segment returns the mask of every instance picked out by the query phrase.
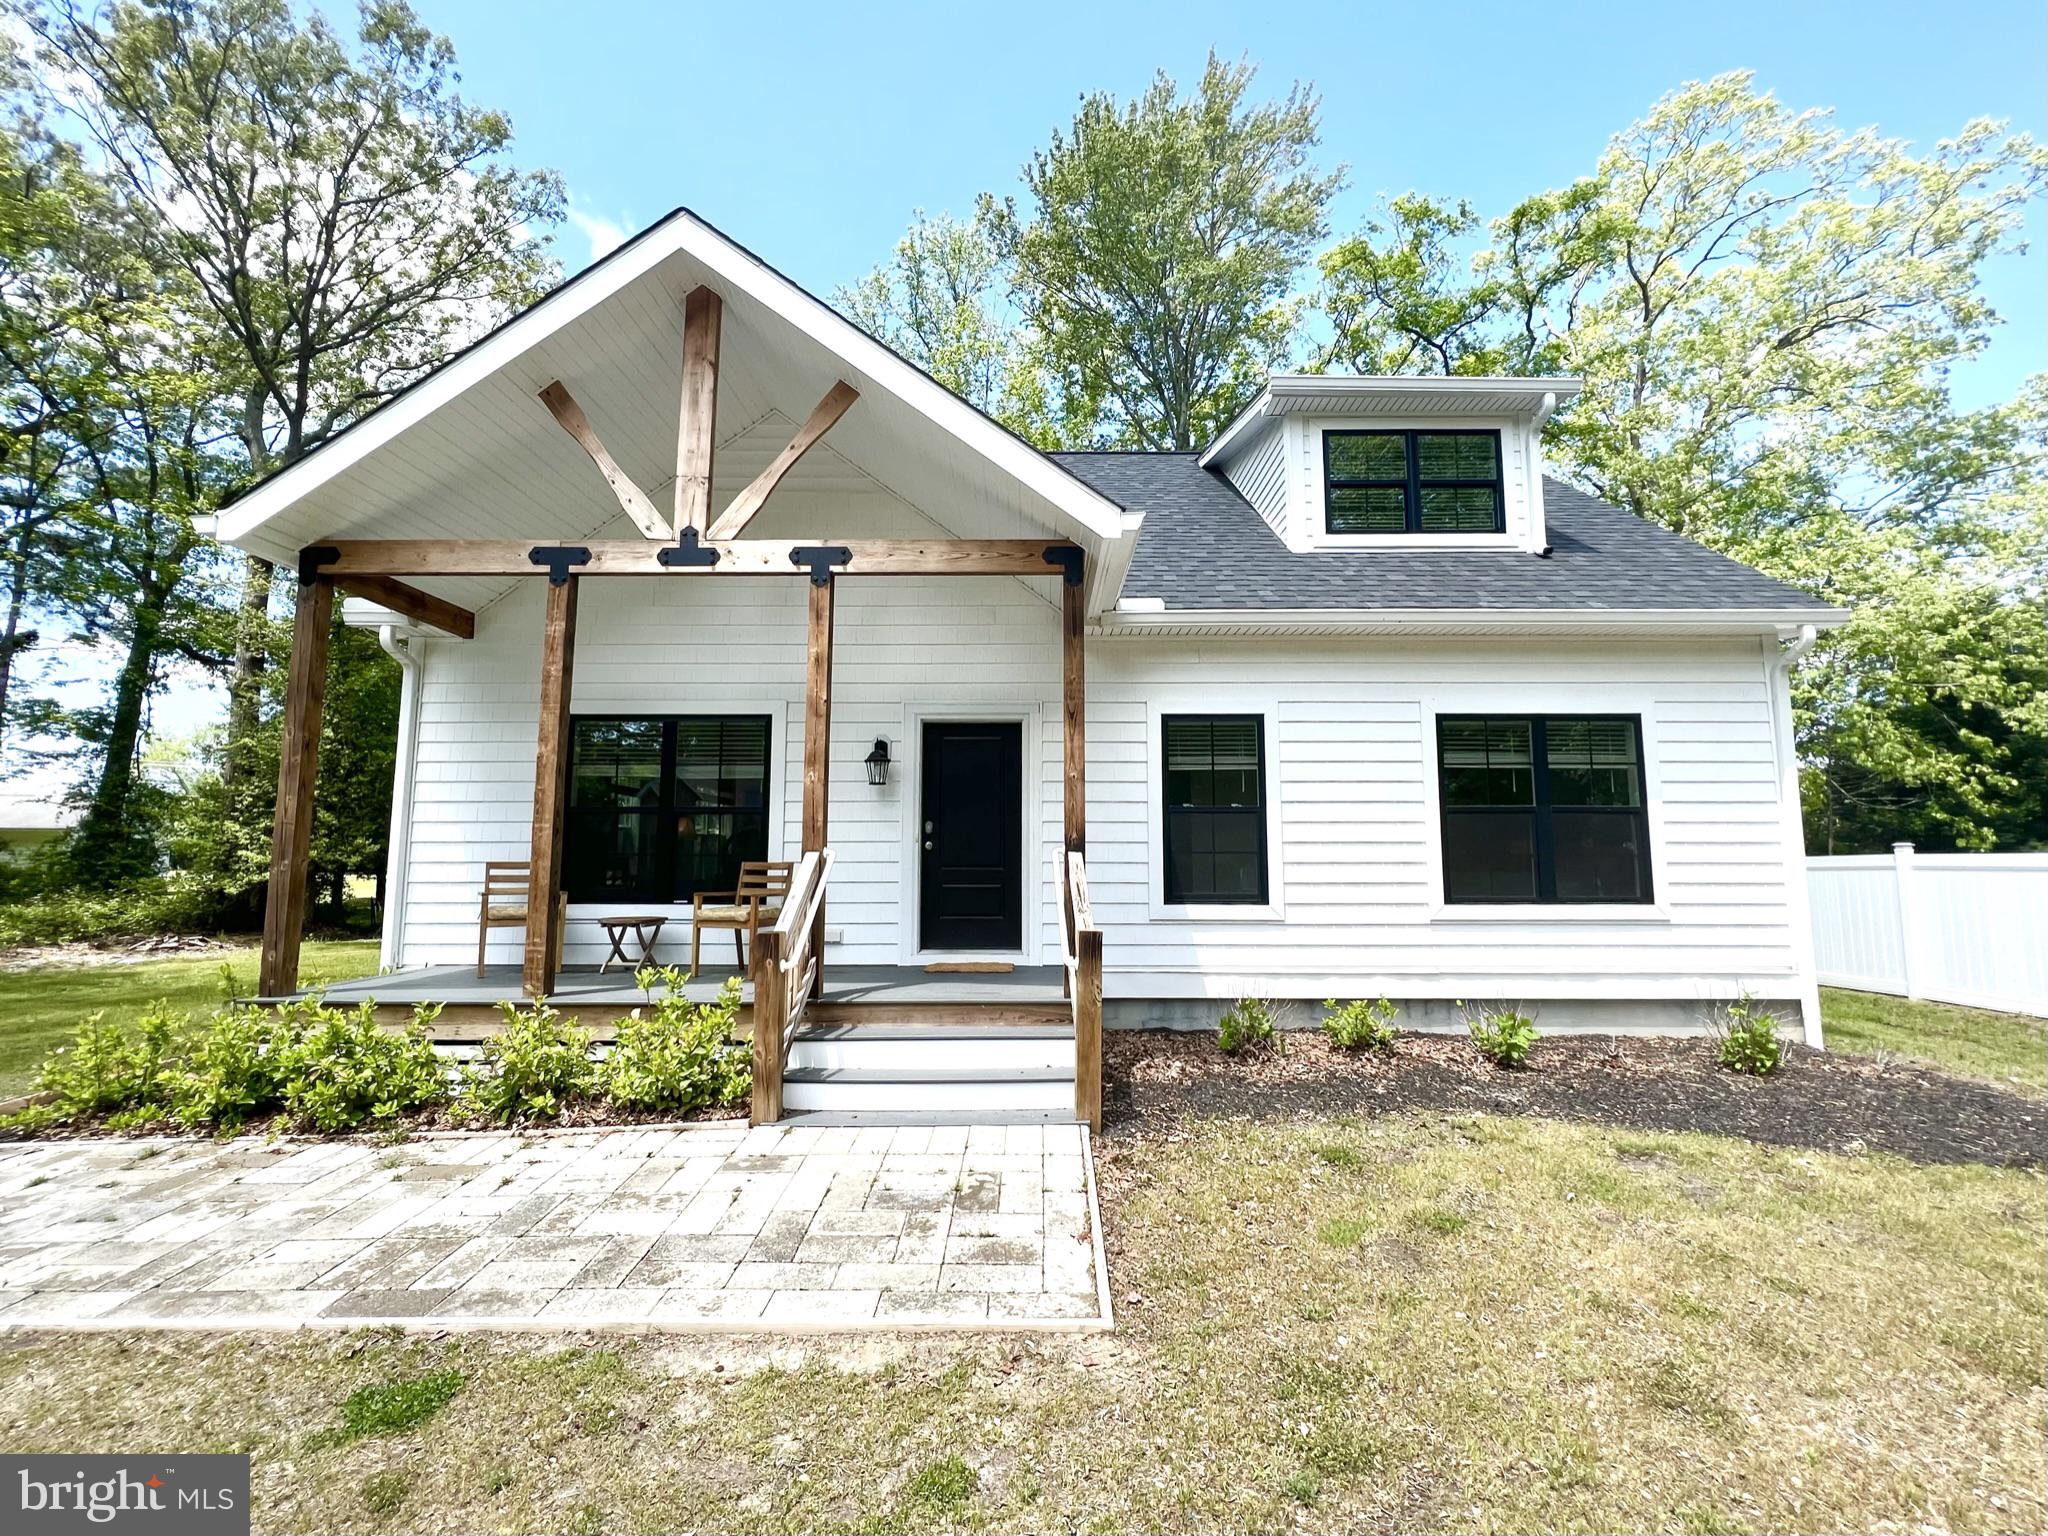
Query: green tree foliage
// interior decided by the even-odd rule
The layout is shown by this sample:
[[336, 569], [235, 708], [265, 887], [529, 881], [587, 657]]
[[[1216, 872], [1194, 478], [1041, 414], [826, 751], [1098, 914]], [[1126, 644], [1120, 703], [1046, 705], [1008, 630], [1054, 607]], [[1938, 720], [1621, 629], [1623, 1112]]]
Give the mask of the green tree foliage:
[[1013, 319], [1003, 313], [1007, 274], [984, 217], [964, 221], [944, 213], [929, 218], [920, 208], [889, 262], [876, 267], [854, 287], [837, 290], [834, 301], [857, 324], [981, 409], [995, 413], [1005, 404], [1018, 363]]
[[1213, 437], [1270, 368], [1290, 354], [1298, 321], [1297, 276], [1325, 229], [1324, 211], [1342, 173], [1320, 174], [1308, 162], [1317, 141], [1319, 98], [1299, 85], [1278, 103], [1247, 103], [1254, 68], [1210, 56], [1198, 89], [1185, 98], [1162, 71], [1139, 100], [1123, 105], [1104, 93], [1085, 96], [1071, 127], [1023, 167], [1026, 201], [982, 199], [980, 215], [1012, 269], [1016, 301], [1035, 336], [1045, 401], [1025, 426], [1042, 432], [1046, 421], [1068, 422], [1067, 441], [1157, 449], [1190, 449]]
[[1933, 842], [1975, 847], [2048, 835], [2012, 822], [2042, 738], [2042, 505], [2048, 457], [2048, 388], [2037, 381], [2004, 405], [1965, 410], [1951, 398], [1950, 370], [1982, 349], [1996, 320], [1977, 285], [1982, 261], [2014, 244], [2025, 204], [2048, 180], [2048, 159], [2036, 144], [1980, 120], [1925, 154], [1871, 130], [1843, 131], [1818, 112], [1792, 112], [1738, 73], [1679, 88], [1613, 141], [1588, 178], [1509, 209], [1470, 261], [1461, 259], [1478, 222], [1467, 207], [1405, 196], [1323, 260], [1323, 304], [1334, 328], [1326, 364], [1407, 372], [1578, 374], [1587, 391], [1549, 430], [1552, 462], [1602, 497], [1854, 610], [1849, 625], [1827, 638], [1795, 682], [1814, 846], [1882, 846], [1903, 821]]

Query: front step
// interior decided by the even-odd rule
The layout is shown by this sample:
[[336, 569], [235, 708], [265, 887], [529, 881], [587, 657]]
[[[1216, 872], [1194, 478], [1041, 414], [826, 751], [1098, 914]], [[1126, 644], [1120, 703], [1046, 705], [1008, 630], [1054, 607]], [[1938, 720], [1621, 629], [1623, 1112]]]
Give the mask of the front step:
[[1074, 1102], [1074, 1050], [1072, 1030], [1048, 1026], [889, 1024], [805, 1026], [792, 1043], [783, 1083], [784, 1110], [804, 1115], [903, 1117], [906, 1123], [932, 1123], [922, 1117], [943, 1116], [972, 1119], [1013, 1114], [1071, 1119]]

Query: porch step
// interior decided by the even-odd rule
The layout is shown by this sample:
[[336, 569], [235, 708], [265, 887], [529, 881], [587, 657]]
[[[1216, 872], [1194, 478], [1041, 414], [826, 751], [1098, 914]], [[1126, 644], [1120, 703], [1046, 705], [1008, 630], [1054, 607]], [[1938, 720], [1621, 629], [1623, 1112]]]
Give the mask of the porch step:
[[945, 1071], [831, 1069], [805, 1068], [784, 1074], [784, 1106], [789, 1110], [912, 1112], [944, 1110], [976, 1113], [1027, 1110], [1072, 1112], [1074, 1089], [1071, 1069], [986, 1068]]
[[1074, 1049], [1072, 1030], [1041, 1026], [964, 1026], [849, 1025], [805, 1028], [791, 1044], [789, 1071], [850, 1069], [878, 1073], [899, 1072], [910, 1076], [937, 1073], [969, 1078], [1007, 1069], [1059, 1069], [1071, 1081]]
[[979, 1125], [1051, 1125], [1076, 1123], [1071, 1104], [1058, 1110], [961, 1111], [945, 1110], [921, 1111], [863, 1111], [787, 1110], [781, 1123], [786, 1126], [806, 1126], [822, 1128], [851, 1127], [895, 1127]]

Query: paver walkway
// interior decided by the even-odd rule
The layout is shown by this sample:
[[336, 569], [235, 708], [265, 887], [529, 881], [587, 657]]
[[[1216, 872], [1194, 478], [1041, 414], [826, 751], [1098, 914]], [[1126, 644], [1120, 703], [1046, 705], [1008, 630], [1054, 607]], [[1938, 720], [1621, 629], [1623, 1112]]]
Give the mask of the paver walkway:
[[679, 1128], [426, 1135], [394, 1145], [312, 1140], [94, 1140], [0, 1145], [0, 1327], [142, 1327], [357, 1326], [777, 1330], [882, 1327], [1097, 1328], [1109, 1325], [1089, 1141], [1081, 1126], [760, 1127], [724, 1122]]

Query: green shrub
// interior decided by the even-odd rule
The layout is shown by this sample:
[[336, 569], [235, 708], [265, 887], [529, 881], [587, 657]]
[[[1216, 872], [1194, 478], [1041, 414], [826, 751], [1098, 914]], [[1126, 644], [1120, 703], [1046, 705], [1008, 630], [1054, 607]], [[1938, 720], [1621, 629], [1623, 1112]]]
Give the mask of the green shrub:
[[52, 1106], [63, 1118], [143, 1111], [142, 1117], [129, 1123], [144, 1123], [168, 1113], [167, 1080], [179, 1033], [187, 1023], [186, 1015], [172, 1011], [167, 1001], [152, 1003], [133, 1028], [108, 1024], [99, 1011], [85, 1018], [70, 1045], [58, 1048], [44, 1062], [37, 1081], [37, 1091], [55, 1095]]
[[439, 1011], [438, 1005], [416, 1009], [413, 1024], [405, 1031], [387, 1031], [376, 1022], [374, 1004], [366, 1001], [351, 1013], [325, 1008], [315, 1000], [286, 1005], [279, 1011], [291, 1017], [290, 1040], [282, 1067], [282, 1098], [285, 1109], [297, 1124], [326, 1132], [351, 1129], [367, 1122], [388, 1120], [448, 1097], [446, 1067], [428, 1039], [426, 1029]]
[[0, 906], [0, 945], [33, 945], [126, 936], [207, 931], [213, 927], [218, 893], [187, 875], [175, 874], [142, 881], [120, 889], [51, 890]]
[[499, 1005], [506, 1021], [504, 1031], [481, 1042], [478, 1060], [464, 1075], [463, 1104], [472, 1114], [504, 1125], [520, 1119], [555, 1119], [572, 1100], [588, 1096], [596, 1084], [596, 1070], [590, 1056], [590, 1036], [571, 1019], [566, 1019], [538, 996], [526, 1010], [508, 1002]]
[[1786, 1046], [1778, 1036], [1779, 1020], [1775, 1014], [1758, 1006], [1746, 991], [1737, 1001], [1726, 1006], [1716, 1024], [1720, 1040], [1718, 1055], [1720, 1065], [1731, 1070], [1760, 1077], [1772, 1075], [1782, 1064]]
[[1221, 1051], [1232, 1054], [1264, 1050], [1274, 1045], [1276, 1030], [1275, 1011], [1272, 1002], [1259, 998], [1243, 998], [1236, 1001], [1220, 1018], [1218, 1026], [1218, 1041]]
[[221, 1008], [196, 1036], [179, 1068], [170, 1076], [169, 1097], [173, 1116], [188, 1129], [212, 1126], [231, 1131], [253, 1116], [275, 1109], [281, 1094], [283, 1061], [288, 1040], [285, 1021], [279, 1012], [251, 1006]]
[[637, 981], [651, 996], [659, 985], [667, 990], [645, 1010], [636, 1009], [619, 1023], [614, 1045], [598, 1069], [599, 1086], [612, 1102], [624, 1108], [685, 1112], [708, 1106], [743, 1102], [751, 1089], [751, 1051], [749, 1045], [731, 1038], [742, 995], [738, 977], [727, 978], [714, 1002], [694, 1006], [681, 995], [685, 976], [673, 967], [640, 971]]
[[1518, 1068], [1524, 1065], [1537, 1039], [1536, 1027], [1532, 1019], [1515, 1009], [1496, 1007], [1472, 1012], [1467, 1019], [1468, 1034], [1480, 1052], [1500, 1067]]
[[1337, 1048], [1349, 1051], [1362, 1050], [1391, 1051], [1395, 1045], [1394, 1006], [1382, 995], [1375, 1001], [1360, 999], [1341, 1004], [1333, 999], [1326, 1001], [1322, 1027], [1326, 1035]]

